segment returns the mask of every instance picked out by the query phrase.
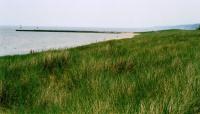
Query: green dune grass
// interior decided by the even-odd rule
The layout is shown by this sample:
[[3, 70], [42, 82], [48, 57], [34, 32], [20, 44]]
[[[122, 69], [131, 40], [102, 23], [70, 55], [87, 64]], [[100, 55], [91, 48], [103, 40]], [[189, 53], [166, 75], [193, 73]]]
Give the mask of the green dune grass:
[[109, 41], [65, 50], [51, 51], [19, 56], [8, 56], [0, 58], [0, 113], [56, 113], [115, 113], [160, 114], [191, 114], [200, 113], [200, 31], [192, 31], [170, 30], [169, 31], [151, 32], [144, 33], [131, 39], [117, 40]]

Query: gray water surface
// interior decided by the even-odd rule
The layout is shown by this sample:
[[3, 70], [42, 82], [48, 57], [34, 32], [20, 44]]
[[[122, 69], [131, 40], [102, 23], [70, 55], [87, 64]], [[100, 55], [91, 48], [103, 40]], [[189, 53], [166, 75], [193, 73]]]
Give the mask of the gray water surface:
[[30, 53], [31, 50], [38, 51], [42, 51], [51, 49], [66, 48], [74, 47], [88, 44], [97, 42], [102, 41], [119, 38], [124, 37], [128, 37], [127, 34], [101, 33], [76, 33], [48, 32], [19, 32], [15, 31], [16, 29], [16, 27], [0, 27], [0, 56], [11, 55], [26, 54]]

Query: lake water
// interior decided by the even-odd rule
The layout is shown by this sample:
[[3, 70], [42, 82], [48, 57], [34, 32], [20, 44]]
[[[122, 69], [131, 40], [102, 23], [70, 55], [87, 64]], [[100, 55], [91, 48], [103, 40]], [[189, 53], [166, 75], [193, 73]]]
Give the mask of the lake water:
[[30, 50], [38, 51], [42, 51], [51, 49], [66, 48], [74, 47], [84, 45], [101, 41], [109, 40], [119, 38], [123, 38], [130, 37], [130, 34], [125, 34], [97, 33], [74, 33], [54, 32], [19, 32], [15, 31], [17, 27], [0, 27], [0, 56], [11, 55], [21, 54], [25, 54], [30, 53]]

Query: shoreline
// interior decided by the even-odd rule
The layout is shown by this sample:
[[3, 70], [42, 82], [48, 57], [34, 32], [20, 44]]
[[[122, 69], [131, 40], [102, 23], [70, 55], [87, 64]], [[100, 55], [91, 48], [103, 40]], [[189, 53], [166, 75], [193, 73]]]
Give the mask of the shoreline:
[[[137, 33], [124, 33], [120, 32], [122, 33], [116, 33], [116, 36], [111, 37], [107, 37], [94, 40], [87, 40], [83, 42], [82, 41], [74, 43], [63, 45], [62, 43], [59, 45], [55, 45], [57, 44], [53, 45], [49, 44], [50, 47], [43, 48], [39, 48], [43, 46], [38, 46], [38, 47], [34, 49], [34, 48], [21, 47], [12, 49], [13, 50], [9, 50], [7, 51], [9, 52], [0, 54], [0, 57], [8, 56], [23, 55], [34, 53], [45, 52], [43, 51], [53, 50], [57, 50], [66, 49], [75, 48], [81, 46], [89, 45], [91, 44], [105, 42], [110, 40], [114, 40], [127, 39], [132, 38], [137, 35], [139, 34]], [[25, 45], [29, 45], [31, 44], [27, 44]]]
[[82, 33], [109, 33], [114, 34], [112, 33], [116, 34], [119, 33], [117, 34], [121, 33], [123, 32], [119, 32], [107, 31], [91, 31], [87, 30], [89, 31], [85, 30], [54, 30], [40, 29], [32, 29], [34, 30], [30, 29], [16, 29], [16, 31], [21, 32], [67, 32]]

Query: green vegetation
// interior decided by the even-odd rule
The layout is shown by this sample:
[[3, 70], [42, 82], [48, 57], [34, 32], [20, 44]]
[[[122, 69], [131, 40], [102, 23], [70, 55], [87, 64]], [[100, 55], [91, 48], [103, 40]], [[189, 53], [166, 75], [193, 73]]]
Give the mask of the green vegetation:
[[200, 24], [199, 27], [198, 26], [197, 30], [200, 30]]
[[0, 62], [0, 113], [115, 113], [161, 114], [160, 113], [166, 114], [170, 113], [175, 114], [191, 114], [200, 113], [200, 31], [192, 31], [171, 30], [167, 31], [153, 32], [144, 33], [132, 39], [116, 40], [84, 46], [67, 50], [51, 51], [26, 55], [1, 57]]

